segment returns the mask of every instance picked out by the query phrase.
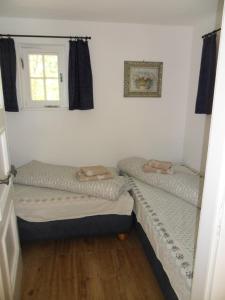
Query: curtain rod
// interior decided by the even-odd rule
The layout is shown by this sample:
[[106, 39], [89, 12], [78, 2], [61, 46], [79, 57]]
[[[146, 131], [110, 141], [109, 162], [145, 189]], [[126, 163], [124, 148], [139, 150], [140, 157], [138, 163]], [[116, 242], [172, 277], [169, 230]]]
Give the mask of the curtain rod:
[[222, 28], [217, 29], [213, 31], [202, 36], [203, 39], [218, 32], [222, 30], [221, 29]]
[[85, 39], [87, 40], [92, 38], [89, 36], [54, 36], [38, 35], [28, 35], [12, 34], [0, 34], [0, 37], [26, 37], [43, 38], [56, 38], [73, 39]]

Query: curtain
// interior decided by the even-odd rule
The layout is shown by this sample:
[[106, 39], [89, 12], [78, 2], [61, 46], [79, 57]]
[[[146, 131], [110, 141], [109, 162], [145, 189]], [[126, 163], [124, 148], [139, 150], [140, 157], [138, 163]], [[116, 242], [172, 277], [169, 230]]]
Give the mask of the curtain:
[[18, 106], [17, 98], [16, 85], [16, 55], [14, 41], [12, 38], [1, 38], [0, 41], [0, 63], [2, 80], [3, 94], [4, 98], [5, 110], [11, 112], [15, 112], [19, 111]]
[[217, 35], [214, 34], [204, 38], [203, 43], [202, 55], [200, 72], [197, 98], [196, 102], [195, 113], [200, 114], [211, 114], [213, 101], [216, 71], [217, 55], [217, 44], [216, 39]]
[[86, 110], [94, 108], [93, 99], [93, 91], [92, 74], [88, 42], [83, 40], [78, 40], [72, 41], [72, 39], [69, 43], [69, 110]]

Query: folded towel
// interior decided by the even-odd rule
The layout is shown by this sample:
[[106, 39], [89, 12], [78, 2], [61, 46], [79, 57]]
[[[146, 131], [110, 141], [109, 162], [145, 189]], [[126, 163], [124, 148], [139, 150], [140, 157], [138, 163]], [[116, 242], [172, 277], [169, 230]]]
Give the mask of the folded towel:
[[107, 173], [99, 175], [87, 176], [83, 173], [83, 172], [79, 171], [77, 173], [77, 179], [81, 182], [93, 181], [100, 180], [112, 179], [113, 177], [112, 173], [108, 171]]
[[160, 169], [166, 171], [172, 167], [172, 163], [167, 161], [151, 160], [150, 159], [147, 163], [147, 165], [148, 165], [153, 168], [158, 169]]
[[166, 170], [158, 168], [155, 168], [150, 165], [147, 163], [148, 164], [144, 164], [143, 167], [143, 171], [146, 173], [151, 173], [166, 174], [173, 174], [174, 172], [172, 167], [171, 167]]
[[99, 165], [95, 165], [97, 166], [93, 166], [81, 167], [80, 170], [84, 175], [89, 177], [90, 176], [94, 176], [108, 174], [109, 172], [106, 167]]

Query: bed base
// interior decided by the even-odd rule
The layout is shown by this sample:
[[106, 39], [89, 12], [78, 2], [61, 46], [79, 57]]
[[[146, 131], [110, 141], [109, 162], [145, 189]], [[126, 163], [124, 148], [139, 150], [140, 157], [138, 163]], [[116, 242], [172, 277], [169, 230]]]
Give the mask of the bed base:
[[137, 222], [135, 222], [135, 224], [136, 230], [142, 245], [145, 253], [151, 265], [158, 282], [166, 300], [179, 300], [176, 294], [171, 285], [166, 273], [165, 272], [160, 261], [158, 260], [152, 247], [141, 225]]
[[96, 236], [114, 234], [116, 234], [121, 237], [125, 237], [125, 233], [129, 232], [132, 227], [134, 218], [133, 215], [129, 216], [125, 215], [115, 215], [104, 215], [92, 216], [75, 219], [64, 220], [44, 222], [29, 222], [17, 217], [18, 228], [20, 240], [24, 242], [53, 239], [53, 240], [79, 237]]

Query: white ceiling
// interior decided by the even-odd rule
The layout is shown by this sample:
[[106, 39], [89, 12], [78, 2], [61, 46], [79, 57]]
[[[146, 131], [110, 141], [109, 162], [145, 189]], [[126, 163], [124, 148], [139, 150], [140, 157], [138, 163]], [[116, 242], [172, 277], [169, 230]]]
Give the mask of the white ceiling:
[[204, 18], [216, 12], [218, 8], [218, 3], [223, 0], [148, 0], [63, 0], [0, 0], [0, 16], [13, 17], [60, 19], [82, 20], [95, 21], [120, 22], [159, 24], [192, 24], [201, 18]]

